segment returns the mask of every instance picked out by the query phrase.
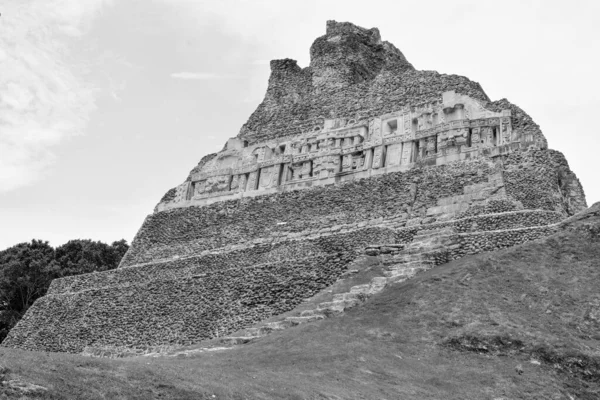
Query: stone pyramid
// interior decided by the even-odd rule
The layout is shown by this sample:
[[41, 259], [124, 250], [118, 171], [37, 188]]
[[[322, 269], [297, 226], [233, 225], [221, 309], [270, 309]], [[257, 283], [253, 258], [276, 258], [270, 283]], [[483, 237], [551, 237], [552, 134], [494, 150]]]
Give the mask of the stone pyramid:
[[397, 253], [406, 262], [432, 267], [468, 254], [500, 249], [552, 234], [564, 219], [587, 207], [582, 187], [561, 153], [550, 149], [539, 127], [525, 112], [505, 99], [491, 102], [479, 84], [465, 77], [415, 69], [395, 46], [381, 39], [378, 29], [365, 29], [352, 24], [327, 21], [326, 34], [316, 39], [310, 49], [311, 64], [303, 69], [292, 59], [273, 60], [266, 97], [234, 138], [229, 139], [222, 151], [203, 157], [181, 184], [168, 191], [144, 222], [118, 269], [54, 280], [46, 296], [37, 300], [2, 345], [25, 349], [76, 353], [92, 348], [121, 347], [140, 349], [169, 345], [187, 345], [227, 335], [288, 311], [343, 278], [351, 263], [361, 254]]

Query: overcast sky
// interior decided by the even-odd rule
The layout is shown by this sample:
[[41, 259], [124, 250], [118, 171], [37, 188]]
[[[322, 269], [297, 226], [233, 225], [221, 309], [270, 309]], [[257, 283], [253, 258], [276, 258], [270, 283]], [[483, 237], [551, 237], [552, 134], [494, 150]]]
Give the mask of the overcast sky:
[[47, 240], [54, 246], [79, 237], [110, 242], [123, 238], [130, 242], [145, 218], [167, 190], [179, 184], [203, 155], [221, 149], [227, 138], [234, 136], [263, 97], [269, 74], [269, 59], [295, 58], [303, 68], [309, 64], [309, 47], [315, 38], [324, 34], [326, 20], [349, 21], [367, 28], [378, 27], [384, 40], [394, 43], [417, 69], [464, 75], [480, 83], [493, 101], [505, 97], [528, 112], [542, 128], [551, 148], [563, 152], [584, 186], [589, 206], [599, 200], [600, 134], [596, 117], [600, 109], [600, 0], [551, 1], [460, 1], [293, 1], [113, 0], [1, 0], [0, 9], [0, 249], [35, 238]]

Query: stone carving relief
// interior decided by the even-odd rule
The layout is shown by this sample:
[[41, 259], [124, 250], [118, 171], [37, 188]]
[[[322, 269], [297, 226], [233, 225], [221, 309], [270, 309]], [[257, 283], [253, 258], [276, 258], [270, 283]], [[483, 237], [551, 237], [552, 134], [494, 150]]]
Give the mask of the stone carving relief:
[[180, 202], [186, 200], [189, 187], [189, 182], [185, 182], [177, 187], [176, 189], [176, 193], [174, 199], [171, 201], [176, 202]]
[[273, 187], [277, 186], [279, 165], [275, 165], [277, 166], [273, 166], [261, 169], [259, 187], [259, 189], [264, 189]]
[[340, 167], [339, 156], [326, 156], [315, 159], [313, 166], [313, 176], [317, 178], [326, 178], [332, 176], [339, 171]]
[[246, 187], [246, 191], [250, 191], [258, 189], [257, 188], [257, 178], [258, 172], [256, 171], [250, 173]]
[[410, 114], [409, 112], [405, 112], [403, 115], [403, 121], [404, 131], [405, 135], [410, 135], [412, 134], [412, 130]]
[[300, 162], [296, 163], [292, 163], [290, 166], [290, 176], [289, 180], [291, 181], [295, 181], [300, 180], [302, 176], [303, 162]]
[[368, 136], [370, 140], [374, 138], [380, 138], [381, 136], [381, 119], [379, 118], [374, 118], [369, 122], [368, 135]]
[[218, 192], [224, 192], [229, 191], [229, 186], [230, 176], [215, 176], [207, 179], [202, 185], [198, 185], [195, 191], [195, 196], [201, 196], [205, 194], [210, 194]]
[[383, 150], [383, 146], [375, 147], [373, 159], [372, 168], [376, 169], [382, 167]]
[[434, 155], [437, 151], [437, 138], [436, 136], [432, 136], [428, 138], [427, 137], [426, 151], [426, 155], [429, 156]]
[[482, 147], [488, 148], [493, 146], [493, 141], [492, 143], [493, 137], [492, 128], [488, 127], [484, 127], [482, 128], [481, 129], [481, 134], [483, 141], [483, 145]]
[[350, 154], [346, 154], [348, 155], [343, 156], [342, 161], [342, 170], [345, 171], [350, 170], [352, 166], [352, 155]]
[[194, 197], [201, 197], [205, 192], [205, 185], [206, 181], [199, 181], [194, 183]]
[[235, 192], [239, 191], [239, 185], [240, 175], [234, 175], [231, 180], [230, 186], [230, 190], [233, 192]]
[[502, 135], [503, 143], [509, 143], [511, 140], [511, 129], [510, 118], [502, 118], [501, 127], [501, 131]]
[[262, 162], [265, 160], [265, 156], [267, 148], [263, 146], [263, 147], [256, 148], [253, 152], [253, 154], [256, 160], [256, 162]]
[[482, 141], [481, 138], [480, 132], [480, 128], [473, 128], [472, 131], [471, 139], [471, 143], [472, 147], [476, 147], [480, 146]]
[[403, 145], [400, 164], [402, 165], [406, 165], [410, 163], [411, 162], [412, 154], [412, 149], [411, 142], [407, 142], [403, 144]]
[[308, 162], [304, 162], [301, 171], [301, 177], [299, 178], [303, 179], [311, 176], [312, 174], [312, 161], [306, 161]]
[[241, 174], [243, 175], [239, 175], [238, 184], [238, 190], [241, 192], [243, 192], [247, 190], [247, 181], [248, 175], [246, 174]]
[[351, 169], [354, 170], [362, 170], [364, 166], [365, 162], [365, 157], [363, 152], [359, 152], [352, 155], [351, 165]]
[[396, 143], [387, 146], [386, 155], [385, 166], [399, 165], [401, 161], [401, 159], [402, 143]]

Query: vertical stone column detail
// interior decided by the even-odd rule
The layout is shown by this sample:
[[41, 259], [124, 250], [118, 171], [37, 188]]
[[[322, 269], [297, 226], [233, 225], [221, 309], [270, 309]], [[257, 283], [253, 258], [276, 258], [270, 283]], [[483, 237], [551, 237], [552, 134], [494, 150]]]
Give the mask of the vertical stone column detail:
[[381, 167], [382, 167], [384, 154], [384, 150], [383, 146], [379, 146], [374, 149], [373, 161], [372, 166], [373, 169], [377, 169]]
[[258, 181], [258, 176], [259, 172], [258, 170], [250, 173], [248, 180], [248, 182], [246, 187], [246, 191], [252, 191], [257, 189]]

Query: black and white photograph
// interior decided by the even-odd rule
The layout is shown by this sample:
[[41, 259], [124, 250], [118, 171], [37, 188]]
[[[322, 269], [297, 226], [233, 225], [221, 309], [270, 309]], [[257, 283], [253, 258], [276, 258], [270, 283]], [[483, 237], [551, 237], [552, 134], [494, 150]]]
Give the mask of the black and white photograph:
[[600, 131], [595, 122], [600, 109], [600, 2], [596, 0], [425, 0], [302, 0], [0, 0], [0, 400], [255, 400], [599, 400], [600, 394]]

